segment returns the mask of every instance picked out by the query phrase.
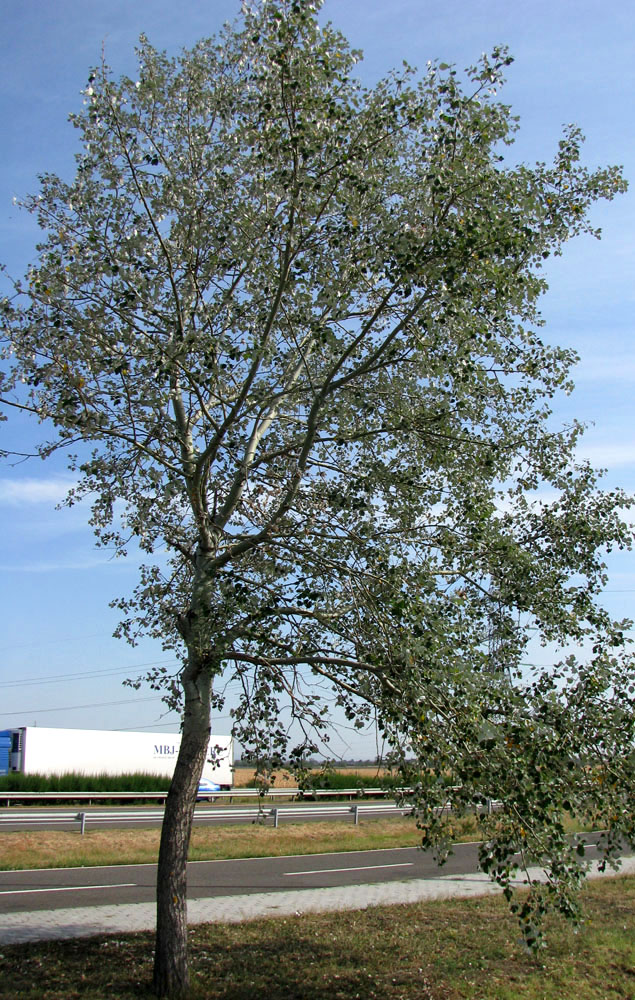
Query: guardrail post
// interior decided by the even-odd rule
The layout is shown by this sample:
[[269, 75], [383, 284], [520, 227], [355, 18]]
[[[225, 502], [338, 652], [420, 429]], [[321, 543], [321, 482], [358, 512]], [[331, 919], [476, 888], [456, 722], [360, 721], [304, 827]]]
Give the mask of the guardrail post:
[[352, 808], [352, 809], [354, 816], [354, 825], [359, 825], [359, 806], [355, 804]]
[[85, 835], [86, 816], [86, 812], [79, 812], [76, 817], [76, 821], [80, 822], [80, 831], [81, 835]]
[[278, 828], [279, 824], [279, 809], [274, 807], [271, 812], [272, 812], [273, 822], [274, 828]]

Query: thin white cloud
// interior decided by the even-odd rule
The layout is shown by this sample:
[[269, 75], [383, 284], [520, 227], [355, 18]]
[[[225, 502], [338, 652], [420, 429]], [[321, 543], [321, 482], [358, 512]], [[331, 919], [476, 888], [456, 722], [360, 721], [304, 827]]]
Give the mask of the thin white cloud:
[[634, 442], [595, 444], [584, 442], [579, 446], [576, 452], [578, 460], [587, 460], [596, 468], [604, 468], [611, 469], [635, 464], [635, 440]]
[[0, 503], [9, 506], [20, 506], [24, 504], [43, 504], [50, 505], [60, 503], [66, 496], [74, 481], [69, 478], [56, 477], [47, 479], [27, 478], [0, 478]]

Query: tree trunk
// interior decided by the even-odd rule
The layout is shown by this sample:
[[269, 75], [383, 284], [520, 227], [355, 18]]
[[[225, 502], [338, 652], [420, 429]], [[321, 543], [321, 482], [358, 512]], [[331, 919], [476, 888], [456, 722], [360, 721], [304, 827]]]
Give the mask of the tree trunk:
[[206, 757], [210, 736], [210, 706], [211, 680], [209, 671], [191, 655], [182, 677], [185, 699], [182, 739], [174, 773], [167, 797], [161, 836], [157, 873], [157, 920], [153, 988], [157, 997], [181, 998], [188, 996], [189, 980], [187, 945], [187, 874], [186, 869], [190, 838], [199, 782]]

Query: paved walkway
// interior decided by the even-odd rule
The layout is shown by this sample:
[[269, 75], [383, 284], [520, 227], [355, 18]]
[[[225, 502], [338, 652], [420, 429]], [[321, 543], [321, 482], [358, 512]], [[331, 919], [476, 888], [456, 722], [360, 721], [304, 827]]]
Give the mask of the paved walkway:
[[[239, 922], [265, 916], [278, 916], [337, 910], [362, 909], [373, 906], [407, 903], [439, 899], [475, 897], [499, 893], [500, 889], [481, 873], [467, 875], [397, 881], [331, 888], [310, 889], [196, 899], [188, 901], [188, 920], [190, 924], [210, 922]], [[0, 920], [0, 945], [40, 940], [61, 939], [147, 930], [155, 928], [155, 904], [141, 903], [129, 905], [100, 906], [5, 914]], [[635, 857], [623, 858], [619, 874], [635, 875]], [[615, 874], [610, 870], [601, 874], [594, 862], [589, 877], [594, 878]], [[531, 878], [538, 878], [544, 873], [539, 869], [531, 869]]]

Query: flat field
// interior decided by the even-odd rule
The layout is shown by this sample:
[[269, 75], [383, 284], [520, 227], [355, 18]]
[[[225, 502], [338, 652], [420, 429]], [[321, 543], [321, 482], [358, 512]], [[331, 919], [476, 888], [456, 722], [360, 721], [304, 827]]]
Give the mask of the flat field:
[[[352, 766], [331, 769], [336, 773], [349, 776], [351, 780], [351, 787], [355, 786], [355, 776], [375, 778], [379, 781], [387, 772], [386, 768], [374, 766]], [[256, 783], [256, 773], [254, 767], [237, 765], [234, 771], [234, 787], [254, 787]], [[274, 787], [279, 788], [297, 787], [297, 778], [282, 770], [275, 774]], [[322, 773], [320, 768], [311, 769], [311, 773], [318, 774]]]

